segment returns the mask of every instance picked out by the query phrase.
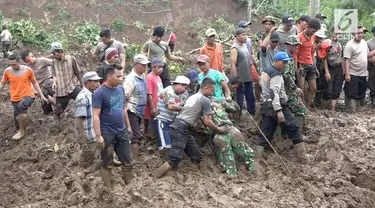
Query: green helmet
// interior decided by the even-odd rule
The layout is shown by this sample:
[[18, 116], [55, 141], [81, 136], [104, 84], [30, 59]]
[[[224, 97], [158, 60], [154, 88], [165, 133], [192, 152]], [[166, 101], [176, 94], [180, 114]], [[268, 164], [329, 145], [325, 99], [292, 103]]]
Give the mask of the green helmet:
[[288, 36], [285, 44], [296, 45], [300, 45], [302, 44], [298, 36], [296, 35], [292, 35]]

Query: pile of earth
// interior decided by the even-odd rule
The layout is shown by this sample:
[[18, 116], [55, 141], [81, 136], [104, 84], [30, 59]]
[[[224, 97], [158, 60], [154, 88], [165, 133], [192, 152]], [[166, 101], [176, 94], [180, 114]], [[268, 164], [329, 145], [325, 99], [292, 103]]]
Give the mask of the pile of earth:
[[[42, 115], [39, 98], [29, 110], [30, 124], [27, 130], [27, 136], [18, 142], [10, 139], [15, 132], [12, 108], [7, 90], [3, 90], [0, 94], [0, 168], [0, 207], [175, 207], [268, 207], [273, 208], [310, 207], [303, 195], [274, 153], [267, 153], [265, 160], [259, 163], [262, 168], [259, 174], [250, 174], [241, 165], [238, 177], [234, 178], [221, 173], [214, 161], [210, 149], [206, 147], [202, 149], [204, 157], [200, 174], [191, 171], [189, 160], [185, 159], [178, 171], [172, 171], [163, 179], [153, 179], [152, 172], [164, 161], [152, 141], [142, 147], [141, 162], [135, 164], [135, 179], [126, 187], [120, 176], [120, 168], [113, 168], [115, 186], [112, 196], [103, 191], [99, 170], [88, 174], [78, 165], [79, 147], [74, 137], [73, 102], [69, 107], [60, 124], [55, 124], [51, 116]], [[311, 156], [311, 160], [304, 164], [297, 161], [293, 153], [293, 146], [289, 140], [277, 139], [273, 142], [277, 150], [288, 166], [315, 207], [347, 207], [364, 208], [375, 207], [375, 167], [374, 163], [375, 133], [375, 120], [373, 110], [365, 108], [354, 114], [340, 112], [333, 114], [327, 111], [311, 111], [305, 137], [317, 142], [306, 145], [308, 152]], [[244, 113], [238, 125], [252, 148], [257, 140], [256, 130], [250, 118]]]

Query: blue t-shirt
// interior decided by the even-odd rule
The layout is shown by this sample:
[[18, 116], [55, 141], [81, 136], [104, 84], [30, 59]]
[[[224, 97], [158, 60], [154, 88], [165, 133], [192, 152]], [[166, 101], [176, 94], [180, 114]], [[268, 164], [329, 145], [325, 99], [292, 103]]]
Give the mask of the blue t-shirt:
[[104, 84], [98, 88], [93, 94], [92, 99], [92, 104], [93, 108], [101, 108], [100, 118], [100, 122], [101, 132], [104, 133], [116, 134], [124, 132], [126, 128], [124, 120], [124, 106], [126, 102], [125, 96], [125, 92], [123, 86], [118, 86], [114, 88], [109, 88]]
[[209, 70], [206, 76], [205, 76], [202, 71], [198, 76], [198, 83], [201, 84], [204, 78], [210, 78], [215, 82], [215, 86], [214, 93], [212, 97], [217, 100], [224, 100], [223, 88], [222, 87], [221, 82], [226, 80], [223, 74], [217, 70], [209, 69]]

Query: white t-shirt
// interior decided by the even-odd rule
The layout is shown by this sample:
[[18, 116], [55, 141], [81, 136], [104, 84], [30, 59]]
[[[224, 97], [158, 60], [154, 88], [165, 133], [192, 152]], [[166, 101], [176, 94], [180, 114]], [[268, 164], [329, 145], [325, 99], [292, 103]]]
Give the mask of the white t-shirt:
[[346, 45], [344, 49], [343, 57], [349, 59], [350, 65], [350, 75], [359, 76], [368, 76], [368, 72], [367, 68], [368, 64], [368, 59], [367, 57], [369, 53], [369, 49], [365, 40], [362, 39], [359, 43], [354, 41], [355, 40], [350, 40]]
[[1, 39], [1, 41], [10, 41], [11, 39], [11, 33], [6, 29], [7, 30], [3, 30], [0, 35]]

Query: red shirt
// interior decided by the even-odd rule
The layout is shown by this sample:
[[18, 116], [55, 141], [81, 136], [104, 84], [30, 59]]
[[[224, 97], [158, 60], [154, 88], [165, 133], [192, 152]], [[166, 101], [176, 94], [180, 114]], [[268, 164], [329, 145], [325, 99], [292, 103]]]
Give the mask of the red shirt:
[[301, 64], [305, 64], [310, 65], [314, 63], [314, 48], [315, 36], [313, 36], [309, 39], [307, 39], [303, 32], [302, 32], [298, 34], [298, 36], [303, 44], [299, 46], [295, 54], [295, 57], [294, 57], [297, 61], [297, 62]]
[[175, 42], [176, 40], [176, 35], [172, 32], [170, 35], [170, 42]]
[[[147, 84], [147, 93], [148, 95], [152, 95], [152, 99], [154, 108], [157, 109], [157, 104], [160, 94], [163, 90], [163, 87], [162, 82], [160, 77], [158, 76], [153, 72], [151, 72], [146, 76]], [[144, 119], [151, 119], [151, 110], [148, 105], [145, 107]]]

